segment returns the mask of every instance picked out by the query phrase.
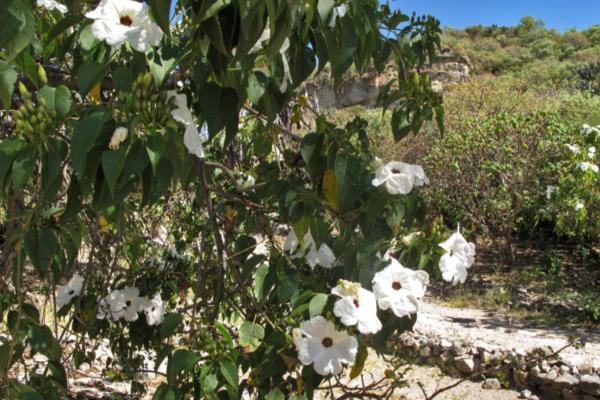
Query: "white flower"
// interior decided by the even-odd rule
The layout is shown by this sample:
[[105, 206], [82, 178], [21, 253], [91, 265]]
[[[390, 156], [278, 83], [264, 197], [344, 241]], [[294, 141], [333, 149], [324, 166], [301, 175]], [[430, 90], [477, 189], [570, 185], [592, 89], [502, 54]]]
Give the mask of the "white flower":
[[249, 54], [251, 54], [259, 51], [263, 49], [265, 45], [270, 39], [270, 32], [269, 21], [268, 19], [266, 25], [257, 41], [249, 51]]
[[109, 148], [112, 150], [117, 150], [119, 147], [121, 143], [123, 143], [126, 139], [128, 135], [128, 129], [125, 127], [117, 127], [114, 131], [110, 141], [109, 144]]
[[546, 197], [549, 201], [551, 199], [552, 195], [553, 194], [558, 191], [558, 187], [557, 186], [549, 185], [546, 189]]
[[49, 11], [51, 11], [55, 9], [64, 14], [68, 11], [68, 7], [54, 0], [37, 0], [37, 7], [42, 7], [48, 10]]
[[313, 268], [317, 265], [319, 265], [326, 269], [330, 269], [334, 267], [335, 260], [335, 256], [332, 250], [326, 243], [322, 243], [317, 251], [316, 246], [313, 241], [310, 250], [306, 255], [306, 260], [310, 267]]
[[118, 47], [127, 42], [136, 50], [145, 54], [153, 46], [158, 46], [162, 38], [163, 34], [160, 28], [150, 17], [147, 4], [132, 0], [102, 0], [94, 10], [85, 14], [87, 18], [93, 19], [92, 30], [93, 35], [99, 39], [105, 41], [112, 46]]
[[338, 18], [343, 18], [346, 13], [348, 9], [347, 5], [343, 4], [340, 5], [335, 7], [334, 6], [331, 19], [329, 23], [329, 28], [334, 28], [336, 24]]
[[377, 272], [373, 279], [373, 291], [377, 300], [379, 307], [383, 310], [391, 309], [396, 316], [403, 317], [417, 312], [418, 307], [417, 300], [424, 296], [426, 288], [429, 283], [429, 277], [427, 272], [418, 270], [416, 271], [403, 267], [400, 262], [395, 259], [390, 257], [391, 263], [381, 271]]
[[245, 189], [254, 185], [255, 185], [255, 178], [250, 175], [248, 175], [245, 179], [241, 178], [239, 178], [236, 182], [239, 187], [243, 189]]
[[595, 155], [596, 151], [596, 150], [595, 146], [590, 146], [592, 147], [588, 148], [588, 158], [593, 159]]
[[304, 336], [300, 344], [300, 349], [298, 358], [303, 365], [308, 365], [312, 364], [317, 373], [324, 376], [331, 374], [337, 375], [341, 373], [343, 364], [353, 364], [358, 350], [358, 343], [355, 337], [348, 335], [346, 331], [337, 331], [334, 324], [321, 316], [315, 316], [311, 320], [303, 322], [300, 328]]
[[79, 273], [75, 273], [71, 279], [67, 284], [57, 286], [56, 301], [58, 308], [61, 308], [66, 305], [70, 303], [72, 299], [80, 295], [83, 285], [83, 277]]
[[291, 252], [295, 250], [298, 246], [299, 242], [296, 234], [294, 228], [291, 228], [288, 234], [284, 243], [283, 249], [287, 252]]
[[421, 186], [430, 183], [421, 166], [409, 164], [397, 161], [392, 161], [379, 168], [376, 173], [376, 177], [372, 181], [373, 186], [379, 186], [385, 183], [385, 188], [389, 193], [394, 195], [399, 194], [406, 194], [410, 193], [414, 186]]
[[373, 334], [381, 330], [382, 325], [377, 316], [377, 303], [373, 293], [361, 287], [360, 283], [356, 283], [343, 280], [340, 280], [337, 286], [332, 289], [331, 293], [340, 297], [342, 297], [334, 303], [334, 313], [341, 321], [344, 325], [349, 326], [357, 325], [359, 332], [366, 334]]
[[139, 296], [139, 290], [135, 287], [126, 287], [121, 290], [114, 290], [107, 296], [100, 300], [97, 318], [101, 319], [106, 317], [116, 321], [123, 318], [127, 321], [134, 321], [138, 319], [138, 312], [142, 311], [145, 304], [145, 300]]
[[441, 258], [439, 265], [444, 280], [451, 282], [455, 284], [459, 282], [464, 283], [467, 276], [467, 269], [470, 268], [474, 261], [475, 251], [475, 245], [464, 238], [458, 229], [447, 240], [439, 244], [446, 252]]
[[148, 325], [159, 325], [163, 322], [164, 318], [165, 306], [160, 296], [160, 293], [156, 293], [154, 297], [146, 302], [143, 306], [143, 311], [145, 312]]
[[258, 234], [253, 236], [256, 242], [256, 244], [252, 253], [255, 255], [263, 255], [268, 257], [270, 253], [269, 249], [267, 245], [267, 241], [262, 235]]
[[205, 154], [202, 144], [203, 139], [194, 120], [190, 110], [187, 105], [187, 97], [183, 94], [178, 94], [174, 91], [167, 91], [167, 98], [175, 97], [176, 108], [172, 110], [171, 114], [174, 120], [181, 123], [185, 126], [184, 139], [184, 143], [189, 153], [194, 155], [199, 158], [204, 158]]
[[588, 124], [583, 124], [582, 128], [580, 130], [581, 135], [585, 136], [590, 135], [593, 133], [600, 134], [600, 126], [593, 127]]
[[566, 144], [565, 146], [573, 153], [575, 154], [579, 154], [580, 152], [579, 146], [576, 144]]
[[575, 210], [578, 211], [579, 211], [585, 208], [585, 206], [583, 202], [579, 201], [578, 201], [575, 207]]
[[[301, 248], [296, 253], [292, 255], [291, 259], [296, 259], [305, 256], [307, 262], [312, 269], [317, 265], [329, 269], [333, 268], [335, 261], [335, 255], [331, 249], [326, 243], [322, 243], [318, 249], [309, 230], [304, 236]], [[299, 242], [294, 229], [292, 228], [287, 236], [283, 247], [284, 251], [293, 252], [298, 246]]]
[[578, 165], [580, 169], [584, 172], [591, 170], [596, 173], [600, 172], [599, 171], [599, 167], [596, 164], [585, 161], [584, 162], [580, 162]]

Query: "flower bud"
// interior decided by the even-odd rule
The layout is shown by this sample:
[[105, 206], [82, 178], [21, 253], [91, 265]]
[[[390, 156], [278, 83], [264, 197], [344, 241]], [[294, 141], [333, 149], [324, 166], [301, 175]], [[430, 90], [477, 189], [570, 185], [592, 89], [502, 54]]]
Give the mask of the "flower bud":
[[151, 85], [152, 81], [152, 77], [151, 74], [147, 74], [143, 76], [143, 84], [144, 88], [149, 89]]
[[47, 85], [48, 81], [46, 72], [42, 65], [40, 64], [38, 64], [38, 77], [40, 82], [43, 86]]
[[30, 94], [29, 93], [25, 85], [21, 82], [19, 82], [18, 86], [19, 92], [23, 98], [28, 98]]
[[121, 143], [125, 141], [128, 135], [128, 129], [125, 127], [117, 127], [113, 133], [109, 144], [109, 148], [112, 150], [117, 150], [119, 147]]

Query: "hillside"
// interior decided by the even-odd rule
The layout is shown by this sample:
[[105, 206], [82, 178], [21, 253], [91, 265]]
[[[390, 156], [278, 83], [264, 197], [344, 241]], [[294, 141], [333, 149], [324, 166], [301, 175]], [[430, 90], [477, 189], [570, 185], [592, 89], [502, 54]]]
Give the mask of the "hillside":
[[517, 26], [494, 26], [485, 27], [481, 25], [472, 26], [465, 29], [444, 28], [442, 41], [443, 45], [469, 57], [472, 63], [474, 73], [491, 73], [496, 75], [511, 74], [525, 79], [533, 85], [556, 86], [574, 85], [580, 88], [597, 88], [600, 57], [600, 24], [583, 31], [569, 30], [563, 33], [546, 27], [544, 21], [525, 16]]

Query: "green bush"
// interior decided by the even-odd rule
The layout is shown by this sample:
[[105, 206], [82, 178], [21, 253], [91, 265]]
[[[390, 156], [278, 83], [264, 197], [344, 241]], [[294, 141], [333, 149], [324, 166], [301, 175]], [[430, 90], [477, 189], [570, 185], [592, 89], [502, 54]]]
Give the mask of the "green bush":
[[529, 113], [511, 113], [503, 112], [480, 119], [470, 118], [466, 120], [462, 130], [449, 130], [442, 139], [432, 144], [424, 159], [424, 165], [432, 183], [424, 192], [430, 207], [452, 224], [467, 220], [478, 230], [492, 237], [510, 238], [514, 233], [534, 234], [544, 220], [539, 211], [547, 187], [554, 178], [545, 174], [549, 165], [560, 160], [566, 143], [572, 140], [573, 125], [567, 122], [556, 112], [538, 111]]

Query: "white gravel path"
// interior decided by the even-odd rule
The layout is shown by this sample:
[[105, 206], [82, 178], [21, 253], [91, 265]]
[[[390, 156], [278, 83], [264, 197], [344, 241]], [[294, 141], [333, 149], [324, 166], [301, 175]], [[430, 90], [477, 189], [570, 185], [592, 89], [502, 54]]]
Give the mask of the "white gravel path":
[[527, 351], [546, 346], [550, 346], [556, 351], [569, 343], [569, 336], [577, 336], [587, 343], [580, 349], [569, 347], [560, 353], [561, 357], [570, 364], [578, 367], [587, 366], [600, 367], [600, 334], [599, 330], [583, 329], [565, 329], [550, 325], [544, 326], [523, 321], [498, 312], [464, 308], [451, 308], [436, 304], [426, 302], [421, 304], [415, 329], [419, 333], [442, 338], [447, 338], [450, 342], [459, 341], [475, 345], [483, 344], [495, 349], [510, 350], [514, 349]]

